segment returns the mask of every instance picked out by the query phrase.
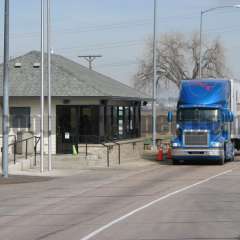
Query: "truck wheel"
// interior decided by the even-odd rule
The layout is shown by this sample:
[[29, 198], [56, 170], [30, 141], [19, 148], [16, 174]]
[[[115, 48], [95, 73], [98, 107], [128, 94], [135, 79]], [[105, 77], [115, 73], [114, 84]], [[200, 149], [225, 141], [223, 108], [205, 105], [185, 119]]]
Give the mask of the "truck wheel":
[[174, 159], [172, 161], [173, 165], [179, 165], [180, 162], [178, 161], [180, 160]]

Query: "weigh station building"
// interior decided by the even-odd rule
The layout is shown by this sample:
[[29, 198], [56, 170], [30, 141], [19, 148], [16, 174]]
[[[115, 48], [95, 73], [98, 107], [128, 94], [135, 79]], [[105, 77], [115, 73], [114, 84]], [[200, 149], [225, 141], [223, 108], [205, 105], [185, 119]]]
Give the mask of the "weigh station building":
[[[73, 144], [77, 147], [82, 143], [98, 144], [98, 143], [133, 139], [141, 137], [141, 106], [143, 102], [150, 99], [136, 90], [111, 78], [89, 69], [73, 61], [61, 56], [53, 54], [52, 57], [52, 154], [59, 154], [71, 153]], [[10, 135], [27, 135], [39, 136], [40, 132], [40, 103], [41, 81], [40, 51], [33, 51], [25, 55], [15, 58], [10, 61], [10, 90], [9, 94], [10, 98]], [[45, 115], [44, 120], [45, 144], [44, 149], [47, 153], [48, 124], [47, 107], [47, 79], [45, 85]], [[2, 73], [0, 76], [0, 91], [2, 94]], [[1, 64], [0, 73], [4, 69]]]

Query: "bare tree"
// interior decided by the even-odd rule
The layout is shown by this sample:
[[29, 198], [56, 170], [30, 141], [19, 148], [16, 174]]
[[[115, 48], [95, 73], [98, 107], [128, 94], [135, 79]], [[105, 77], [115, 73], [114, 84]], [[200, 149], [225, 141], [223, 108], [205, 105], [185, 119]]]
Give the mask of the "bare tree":
[[[182, 33], [171, 33], [163, 35], [157, 45], [157, 58], [158, 76], [161, 81], [167, 80], [172, 81], [178, 88], [180, 84], [180, 80], [189, 79], [195, 79], [198, 77], [199, 69], [199, 60], [200, 42], [197, 34], [192, 34], [190, 39], [187, 39]], [[203, 43], [202, 58], [202, 78], [217, 77], [222, 78], [227, 75], [227, 70], [225, 62], [225, 50], [220, 40], [218, 39], [207, 43]], [[136, 88], [144, 91], [150, 93], [152, 88], [153, 71], [152, 46], [152, 40], [146, 43], [146, 53], [143, 59], [140, 60], [138, 72], [134, 77], [134, 85]]]

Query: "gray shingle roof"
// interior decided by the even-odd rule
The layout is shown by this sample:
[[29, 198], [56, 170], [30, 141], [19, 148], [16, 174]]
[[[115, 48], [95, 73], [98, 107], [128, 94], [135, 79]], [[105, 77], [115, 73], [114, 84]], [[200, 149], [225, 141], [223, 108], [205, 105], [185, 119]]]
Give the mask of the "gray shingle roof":
[[[111, 78], [89, 69], [77, 63], [59, 55], [52, 54], [52, 96], [79, 96], [83, 97], [87, 96], [98, 97], [108, 97], [142, 99], [149, 99], [149, 97], [128, 86], [117, 81]], [[32, 51], [27, 54], [16, 58], [10, 61], [10, 96], [40, 96], [41, 72], [41, 68], [33, 68], [33, 63], [39, 63], [41, 54], [37, 51]], [[2, 74], [3, 66], [0, 64], [0, 93], [2, 97]], [[22, 64], [22, 68], [14, 68], [14, 64], [18, 62]], [[47, 93], [47, 89], [45, 89], [45, 94]]]

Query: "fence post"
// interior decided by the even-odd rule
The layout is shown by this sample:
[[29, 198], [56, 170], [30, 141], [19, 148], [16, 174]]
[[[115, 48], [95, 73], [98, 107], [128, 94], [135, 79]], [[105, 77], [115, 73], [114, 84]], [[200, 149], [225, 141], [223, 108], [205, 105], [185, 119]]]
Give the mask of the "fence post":
[[119, 143], [118, 148], [118, 154], [119, 166], [121, 163], [121, 147]]
[[109, 146], [107, 146], [107, 167], [109, 168], [110, 167], [109, 158]]
[[[1, 152], [2, 158], [3, 160], [3, 147], [1, 147]], [[2, 167], [3, 169], [3, 166]]]
[[86, 156], [88, 156], [88, 145], [86, 143]]
[[14, 164], [16, 164], [16, 140], [14, 143]]
[[37, 165], [36, 160], [36, 154], [37, 156], [36, 150], [36, 146], [34, 146], [34, 166], [36, 166]]
[[28, 155], [28, 140], [26, 140], [26, 144], [25, 149], [26, 153], [25, 151], [25, 159], [27, 159]]
[[34, 155], [34, 166], [37, 166], [37, 145], [40, 140], [40, 138], [36, 137], [35, 138], [34, 152], [35, 157]]

